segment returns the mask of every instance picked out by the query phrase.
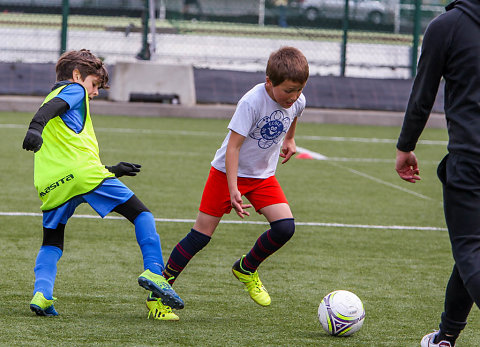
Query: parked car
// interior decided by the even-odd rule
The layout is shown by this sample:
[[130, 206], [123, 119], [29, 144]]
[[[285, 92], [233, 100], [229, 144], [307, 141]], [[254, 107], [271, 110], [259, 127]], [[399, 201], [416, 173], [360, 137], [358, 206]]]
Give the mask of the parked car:
[[[394, 12], [393, 7], [387, 3], [382, 2], [378, 0], [349, 0], [349, 19], [354, 21], [367, 22], [376, 25], [392, 23]], [[300, 0], [299, 3], [301, 14], [309, 21], [316, 22], [319, 18], [340, 19], [344, 17], [345, 4], [345, 0]]]

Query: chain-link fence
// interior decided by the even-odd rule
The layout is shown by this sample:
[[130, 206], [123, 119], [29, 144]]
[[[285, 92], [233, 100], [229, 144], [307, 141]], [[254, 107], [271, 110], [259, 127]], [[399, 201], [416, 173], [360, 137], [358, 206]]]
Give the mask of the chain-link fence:
[[0, 0], [0, 62], [55, 62], [62, 50], [87, 48], [105, 59], [107, 65], [122, 60], [149, 59], [154, 61], [192, 63], [195, 67], [247, 71], [263, 71], [270, 52], [284, 45], [293, 45], [302, 50], [309, 60], [312, 74], [339, 76], [385, 78], [410, 78], [414, 72], [412, 61], [416, 59], [417, 44], [428, 22], [445, 10], [443, 0], [429, 0], [428, 4], [419, 0], [350, 0], [347, 7], [344, 0], [106, 0]]

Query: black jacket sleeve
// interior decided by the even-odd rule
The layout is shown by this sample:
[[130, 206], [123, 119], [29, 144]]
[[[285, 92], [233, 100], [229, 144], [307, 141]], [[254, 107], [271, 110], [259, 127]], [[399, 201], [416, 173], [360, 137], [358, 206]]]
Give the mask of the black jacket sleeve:
[[38, 131], [42, 133], [44, 127], [45, 127], [49, 120], [57, 116], [64, 114], [70, 107], [68, 103], [62, 99], [57, 97], [55, 97], [40, 107], [30, 122], [29, 129], [33, 129]]
[[417, 74], [415, 78], [409, 99], [406, 110], [402, 128], [397, 144], [397, 148], [402, 151], [408, 152], [414, 150], [417, 142], [426, 124], [433, 106], [444, 70], [449, 42], [451, 35], [447, 26], [440, 20], [434, 20], [429, 25], [425, 33], [422, 45], [422, 50], [418, 65]]

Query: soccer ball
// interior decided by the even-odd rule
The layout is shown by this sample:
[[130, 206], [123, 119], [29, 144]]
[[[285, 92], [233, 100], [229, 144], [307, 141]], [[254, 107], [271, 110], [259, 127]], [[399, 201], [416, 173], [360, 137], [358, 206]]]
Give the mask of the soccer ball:
[[349, 336], [360, 330], [363, 324], [365, 316], [365, 312], [362, 301], [354, 293], [344, 290], [336, 290], [326, 295], [321, 302], [318, 309], [318, 318], [324, 330], [329, 334], [335, 336]]

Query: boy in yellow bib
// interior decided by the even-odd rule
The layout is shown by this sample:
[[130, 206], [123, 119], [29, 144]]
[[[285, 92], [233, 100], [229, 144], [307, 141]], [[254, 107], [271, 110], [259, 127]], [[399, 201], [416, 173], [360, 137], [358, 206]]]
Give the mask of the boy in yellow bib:
[[89, 112], [89, 101], [98, 95], [99, 89], [108, 87], [108, 73], [102, 61], [89, 51], [84, 49], [64, 53], [59, 59], [56, 65], [57, 82], [31, 121], [23, 143], [23, 149], [35, 151], [34, 168], [34, 183], [42, 202], [43, 220], [43, 242], [35, 262], [35, 276], [34, 295], [29, 307], [39, 316], [54, 316], [58, 315], [53, 305], [53, 288], [57, 270], [57, 263], [63, 253], [65, 225], [79, 204], [87, 202], [102, 218], [112, 211], [122, 215], [134, 224], [137, 241], [142, 253], [145, 271], [138, 277], [139, 285], [150, 291], [147, 301], [147, 306], [154, 318], [165, 320], [178, 320], [178, 316], [170, 308], [182, 309], [184, 304], [162, 275], [164, 264], [159, 236], [156, 231], [153, 215], [143, 203], [117, 178], [125, 175], [134, 177], [140, 170], [140, 165], [131, 163], [121, 162], [113, 166], [104, 166], [99, 159], [99, 150]]

